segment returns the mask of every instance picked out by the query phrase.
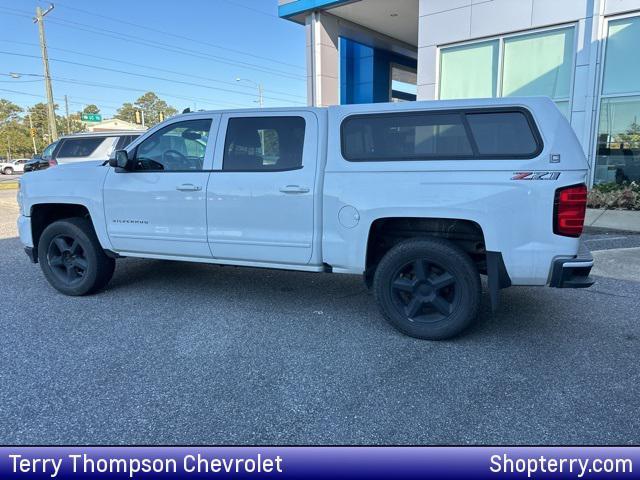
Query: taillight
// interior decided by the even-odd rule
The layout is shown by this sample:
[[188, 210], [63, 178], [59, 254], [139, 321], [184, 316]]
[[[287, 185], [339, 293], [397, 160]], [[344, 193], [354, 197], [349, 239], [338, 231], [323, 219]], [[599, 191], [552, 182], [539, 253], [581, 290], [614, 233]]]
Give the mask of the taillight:
[[50, 158], [48, 161], [49, 166], [54, 166], [58, 165], [58, 163], [54, 158]]
[[558, 235], [573, 237], [578, 237], [582, 234], [586, 212], [587, 198], [587, 188], [585, 184], [566, 187], [556, 190], [554, 206], [554, 233]]

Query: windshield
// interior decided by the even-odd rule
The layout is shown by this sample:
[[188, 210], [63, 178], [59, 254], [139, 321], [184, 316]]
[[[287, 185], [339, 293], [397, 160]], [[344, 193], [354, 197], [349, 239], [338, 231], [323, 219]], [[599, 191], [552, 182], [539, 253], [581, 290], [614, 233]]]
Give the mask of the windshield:
[[56, 141], [47, 146], [44, 150], [42, 154], [42, 158], [45, 159], [50, 159], [53, 151], [58, 142]]

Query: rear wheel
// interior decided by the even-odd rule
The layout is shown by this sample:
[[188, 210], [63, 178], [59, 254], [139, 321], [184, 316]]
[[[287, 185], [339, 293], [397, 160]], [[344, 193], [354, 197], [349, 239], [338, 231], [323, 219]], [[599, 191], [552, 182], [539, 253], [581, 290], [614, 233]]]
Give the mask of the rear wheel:
[[381, 312], [393, 326], [407, 335], [421, 339], [438, 340], [450, 338], [460, 333], [477, 317], [481, 298], [481, 284], [478, 272], [471, 258], [461, 249], [446, 239], [411, 239], [398, 244], [385, 255], [376, 269], [374, 281], [374, 290]]
[[92, 293], [106, 286], [113, 274], [115, 266], [115, 260], [106, 256], [98, 241], [92, 226], [88, 220], [80, 218], [71, 218], [54, 222], [43, 230], [38, 246], [38, 259], [42, 270], [49, 283], [60, 292], [68, 295], [77, 296]]
[[14, 172], [13, 168], [11, 167], [6, 167], [3, 173], [7, 175], [12, 175]]

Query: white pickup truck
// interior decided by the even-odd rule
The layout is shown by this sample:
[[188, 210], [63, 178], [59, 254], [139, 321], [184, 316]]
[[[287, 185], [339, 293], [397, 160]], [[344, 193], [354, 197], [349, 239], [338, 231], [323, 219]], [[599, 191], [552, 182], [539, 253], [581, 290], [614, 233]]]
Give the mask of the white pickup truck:
[[586, 205], [587, 161], [571, 126], [551, 101], [545, 98], [513, 98], [503, 99], [423, 102], [189, 113], [173, 117], [144, 134], [108, 162], [84, 162], [27, 174], [21, 180], [19, 233], [30, 259], [40, 263], [44, 275], [54, 288], [67, 295], [85, 295], [107, 286], [119, 257], [135, 257], [361, 275], [374, 292], [383, 315], [400, 331], [419, 338], [442, 339], [458, 334], [478, 315], [482, 291], [480, 275], [486, 275], [491, 302], [496, 307], [499, 289], [514, 285], [565, 287], [589, 287], [593, 282], [588, 276], [594, 261], [580, 243]]

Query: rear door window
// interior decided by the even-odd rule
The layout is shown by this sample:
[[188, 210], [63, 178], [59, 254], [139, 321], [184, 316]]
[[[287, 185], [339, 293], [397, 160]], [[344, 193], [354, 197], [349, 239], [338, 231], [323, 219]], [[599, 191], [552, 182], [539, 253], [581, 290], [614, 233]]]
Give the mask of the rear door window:
[[93, 138], [72, 138], [64, 139], [60, 148], [56, 156], [59, 158], [71, 158], [88, 157], [100, 146], [105, 139], [104, 137]]
[[241, 117], [229, 119], [225, 141], [223, 164], [223, 171], [281, 171], [302, 168], [305, 131], [305, 119], [300, 117], [273, 116], [275, 117]]

